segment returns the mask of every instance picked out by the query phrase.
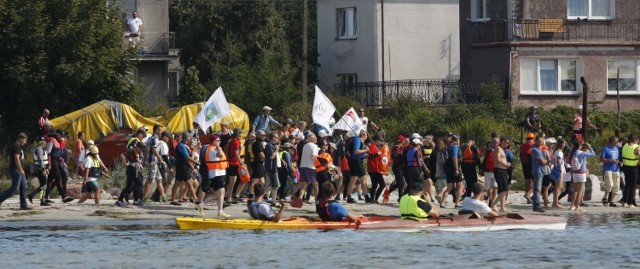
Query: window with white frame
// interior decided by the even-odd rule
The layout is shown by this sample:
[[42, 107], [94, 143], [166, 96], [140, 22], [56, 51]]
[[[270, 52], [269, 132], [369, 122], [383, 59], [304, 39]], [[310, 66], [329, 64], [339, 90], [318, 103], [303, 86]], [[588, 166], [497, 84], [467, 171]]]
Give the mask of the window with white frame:
[[578, 61], [574, 59], [525, 59], [520, 62], [520, 83], [521, 93], [526, 94], [572, 94], [577, 93], [577, 67]]
[[354, 6], [350, 8], [337, 9], [337, 35], [339, 39], [351, 39], [357, 37], [357, 10]]
[[487, 1], [489, 0], [471, 0], [471, 20], [474, 21], [486, 21], [490, 20], [490, 19], [487, 14]]
[[625, 93], [638, 93], [640, 92], [637, 86], [638, 84], [638, 76], [637, 72], [640, 61], [634, 60], [613, 59], [608, 61], [608, 93], [616, 93], [616, 88], [619, 87], [620, 92]]
[[615, 5], [615, 0], [568, 0], [568, 19], [585, 19], [604, 20], [613, 19], [615, 13], [614, 9]]
[[340, 84], [347, 84], [356, 83], [358, 82], [357, 78], [357, 74], [353, 73], [348, 73], [350, 74], [336, 74], [336, 82]]

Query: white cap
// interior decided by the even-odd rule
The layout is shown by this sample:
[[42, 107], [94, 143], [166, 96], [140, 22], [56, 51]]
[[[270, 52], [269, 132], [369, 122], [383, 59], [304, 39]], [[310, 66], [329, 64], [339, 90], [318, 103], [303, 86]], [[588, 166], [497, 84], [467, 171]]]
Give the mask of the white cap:
[[419, 144], [422, 145], [422, 141], [420, 139], [416, 138], [411, 141], [415, 144]]
[[87, 144], [90, 145], [95, 145], [95, 142], [92, 140], [88, 140]]
[[325, 130], [321, 130], [318, 132], [318, 136], [322, 138], [325, 137], [329, 136], [329, 135]]
[[555, 138], [551, 137], [550, 137], [545, 140], [546, 144], [556, 144], [557, 142]]
[[271, 111], [272, 109], [272, 108], [268, 106], [264, 106], [262, 110], [265, 111], [263, 110], [267, 110]]
[[419, 138], [420, 139], [422, 138], [419, 133], [413, 133], [410, 138], [413, 139]]

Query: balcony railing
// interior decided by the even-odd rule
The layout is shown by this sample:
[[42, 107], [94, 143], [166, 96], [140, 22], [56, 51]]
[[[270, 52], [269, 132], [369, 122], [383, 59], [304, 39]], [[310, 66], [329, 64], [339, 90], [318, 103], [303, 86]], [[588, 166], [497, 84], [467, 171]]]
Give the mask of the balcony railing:
[[640, 20], [615, 20], [611, 21], [589, 20], [540, 19], [525, 19], [517, 21], [506, 21], [476, 22], [470, 23], [471, 35], [473, 44], [478, 44], [499, 42], [522, 41], [546, 41], [569, 42], [625, 42], [640, 41]]
[[133, 47], [137, 48], [140, 54], [165, 55], [172, 55], [175, 50], [175, 32], [144, 32], [140, 37], [136, 38], [137, 37], [124, 36], [123, 41], [125, 47]]
[[[444, 79], [442, 80], [405, 80], [366, 82], [354, 83], [338, 83], [334, 85], [334, 89], [328, 93], [339, 96], [351, 97], [359, 101], [366, 106], [381, 107], [391, 104], [387, 101], [403, 97], [410, 97], [419, 99], [431, 105], [442, 105], [460, 103], [476, 103], [480, 102], [480, 98], [481, 88], [483, 84], [491, 83], [491, 80], [458, 80]], [[504, 98], [508, 97], [508, 79], [501, 79], [496, 82], [500, 85]]]

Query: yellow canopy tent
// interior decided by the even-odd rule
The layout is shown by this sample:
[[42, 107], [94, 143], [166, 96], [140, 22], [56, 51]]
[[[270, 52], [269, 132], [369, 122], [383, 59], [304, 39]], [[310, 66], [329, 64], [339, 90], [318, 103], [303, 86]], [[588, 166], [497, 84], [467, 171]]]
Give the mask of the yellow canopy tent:
[[[158, 118], [157, 121], [164, 126], [172, 133], [180, 133], [186, 131], [191, 131], [193, 127], [192, 124], [196, 116], [202, 109], [204, 103], [195, 103], [193, 104], [187, 105], [180, 107], [171, 109], [163, 116]], [[250, 120], [248, 114], [234, 104], [229, 104], [231, 110], [231, 114], [225, 117], [211, 126], [214, 132], [221, 130], [220, 123], [224, 121], [230, 129], [236, 128], [237, 127], [243, 129], [243, 139], [249, 131], [250, 125]]]
[[71, 143], [77, 139], [77, 133], [81, 131], [85, 132], [85, 141], [92, 140], [97, 140], [121, 128], [130, 128], [134, 130], [141, 127], [146, 126], [151, 130], [155, 124], [160, 123], [152, 118], [144, 117], [129, 106], [125, 104], [112, 101], [104, 100], [51, 120], [51, 123], [54, 129], [61, 129], [69, 133]]

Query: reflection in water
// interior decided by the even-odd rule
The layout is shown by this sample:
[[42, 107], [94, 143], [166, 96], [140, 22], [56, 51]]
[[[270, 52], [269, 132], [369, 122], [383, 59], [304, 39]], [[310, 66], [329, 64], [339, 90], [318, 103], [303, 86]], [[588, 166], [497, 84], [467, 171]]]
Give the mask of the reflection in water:
[[633, 244], [639, 240], [640, 214], [605, 214], [599, 215], [573, 214], [568, 216], [568, 225], [566, 231], [508, 231], [465, 233], [435, 232], [406, 233], [388, 232], [362, 232], [350, 230], [316, 231], [255, 231], [231, 230], [178, 231], [173, 221], [7, 222], [0, 223], [0, 268], [20, 268], [40, 265], [50, 268], [123, 267], [157, 267], [243, 268], [252, 267], [309, 268], [329, 267], [368, 268], [478, 267], [505, 267], [528, 268], [563, 267], [615, 267], [635, 265], [640, 259], [633, 248], [620, 247]]

